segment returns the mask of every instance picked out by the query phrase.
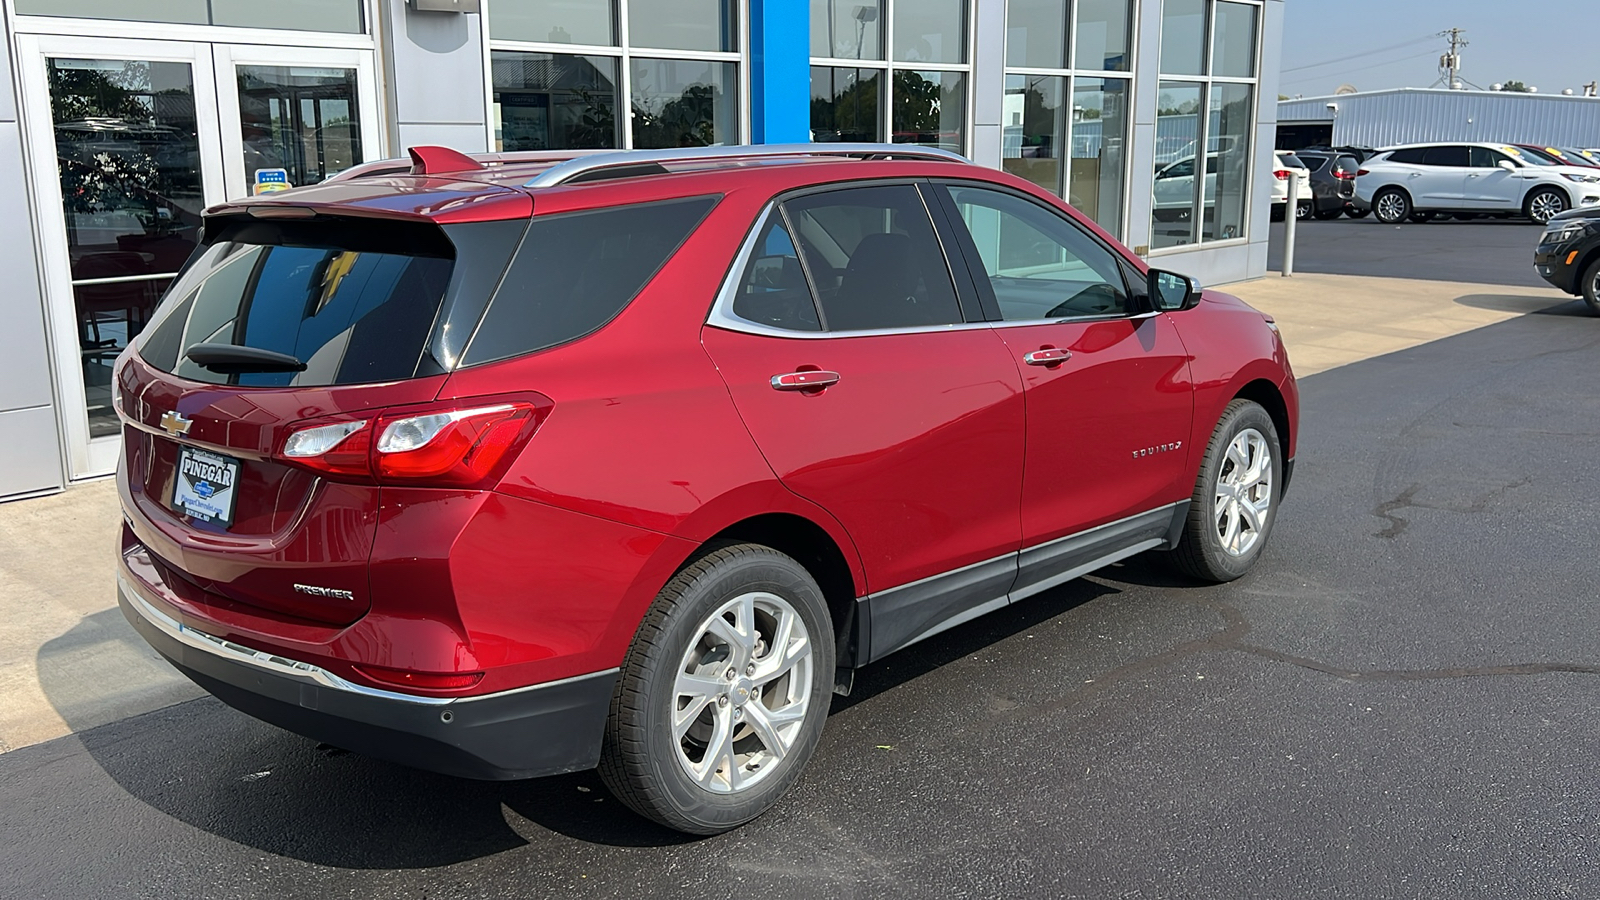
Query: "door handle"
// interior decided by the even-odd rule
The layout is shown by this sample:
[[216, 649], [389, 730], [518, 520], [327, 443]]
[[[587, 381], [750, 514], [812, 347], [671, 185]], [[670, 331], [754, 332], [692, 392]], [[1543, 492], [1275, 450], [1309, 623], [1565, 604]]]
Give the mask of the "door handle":
[[1025, 354], [1023, 360], [1027, 365], [1052, 367], [1060, 365], [1072, 357], [1070, 350], [1058, 348], [1047, 347]]
[[820, 391], [839, 382], [842, 378], [837, 372], [814, 370], [806, 370], [773, 376], [770, 381], [772, 388], [781, 391]]
[[1410, 173], [1408, 177], [1411, 178], [1422, 177], [1422, 173], [1412, 172], [1414, 173]]

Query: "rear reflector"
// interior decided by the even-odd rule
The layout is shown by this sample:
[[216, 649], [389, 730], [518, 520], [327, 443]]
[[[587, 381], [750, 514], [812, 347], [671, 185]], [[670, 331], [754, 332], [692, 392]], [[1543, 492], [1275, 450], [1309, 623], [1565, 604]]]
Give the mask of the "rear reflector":
[[430, 690], [458, 690], [472, 687], [482, 680], [484, 673], [421, 673], [364, 666], [355, 666], [356, 670], [372, 681], [397, 687]]

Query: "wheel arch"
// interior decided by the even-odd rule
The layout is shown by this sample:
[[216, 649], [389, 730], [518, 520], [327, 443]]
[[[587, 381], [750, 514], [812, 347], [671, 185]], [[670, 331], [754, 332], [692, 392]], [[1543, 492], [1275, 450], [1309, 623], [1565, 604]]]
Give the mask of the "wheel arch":
[[1563, 185], [1553, 182], [1537, 182], [1526, 191], [1522, 199], [1521, 209], [1524, 214], [1528, 213], [1531, 200], [1536, 193], [1546, 189], [1555, 191], [1561, 194], [1566, 201], [1568, 210], [1575, 208], [1577, 204], [1577, 199], [1575, 194]]
[[1294, 446], [1293, 424], [1286, 400], [1276, 384], [1266, 378], [1258, 378], [1242, 386], [1234, 395], [1234, 399], [1245, 399], [1256, 403], [1266, 410], [1278, 433], [1279, 449], [1286, 463], [1292, 457]]

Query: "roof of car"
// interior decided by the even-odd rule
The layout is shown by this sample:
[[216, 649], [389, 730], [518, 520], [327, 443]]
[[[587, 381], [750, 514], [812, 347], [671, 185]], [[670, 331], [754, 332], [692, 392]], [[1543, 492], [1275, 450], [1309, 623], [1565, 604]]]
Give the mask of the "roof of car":
[[750, 183], [751, 176], [787, 170], [792, 181], [800, 169], [810, 170], [798, 180], [821, 180], [818, 166], [830, 171], [845, 167], [859, 175], [864, 167], [881, 176], [924, 174], [929, 165], [973, 164], [951, 151], [914, 145], [837, 143], [693, 148], [649, 151], [576, 151], [480, 154], [468, 155], [443, 147], [412, 147], [409, 160], [383, 160], [354, 167], [319, 184], [224, 204], [207, 211], [209, 216], [249, 214], [261, 218], [306, 218], [335, 207], [342, 214], [429, 220], [442, 224], [524, 218], [532, 213], [534, 196], [565, 194], [577, 189], [627, 179], [645, 201], [671, 181], [681, 190], [707, 191], [692, 184], [714, 174], [733, 177], [735, 183]]

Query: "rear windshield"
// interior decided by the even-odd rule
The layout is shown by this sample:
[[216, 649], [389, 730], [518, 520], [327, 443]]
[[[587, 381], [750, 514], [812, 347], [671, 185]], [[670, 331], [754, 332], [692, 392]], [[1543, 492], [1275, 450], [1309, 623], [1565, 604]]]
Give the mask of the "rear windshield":
[[[168, 292], [141, 339], [140, 354], [152, 366], [197, 382], [257, 386], [327, 386], [413, 378], [438, 316], [455, 266], [453, 245], [436, 226], [404, 223], [276, 223], [245, 220], [220, 225]], [[202, 367], [185, 356], [190, 348], [201, 343], [234, 345], [284, 354], [304, 363], [306, 370], [222, 374]]]
[[1305, 163], [1295, 155], [1291, 153], [1279, 153], [1279, 159], [1281, 164], [1287, 167], [1298, 168], [1306, 168]]

